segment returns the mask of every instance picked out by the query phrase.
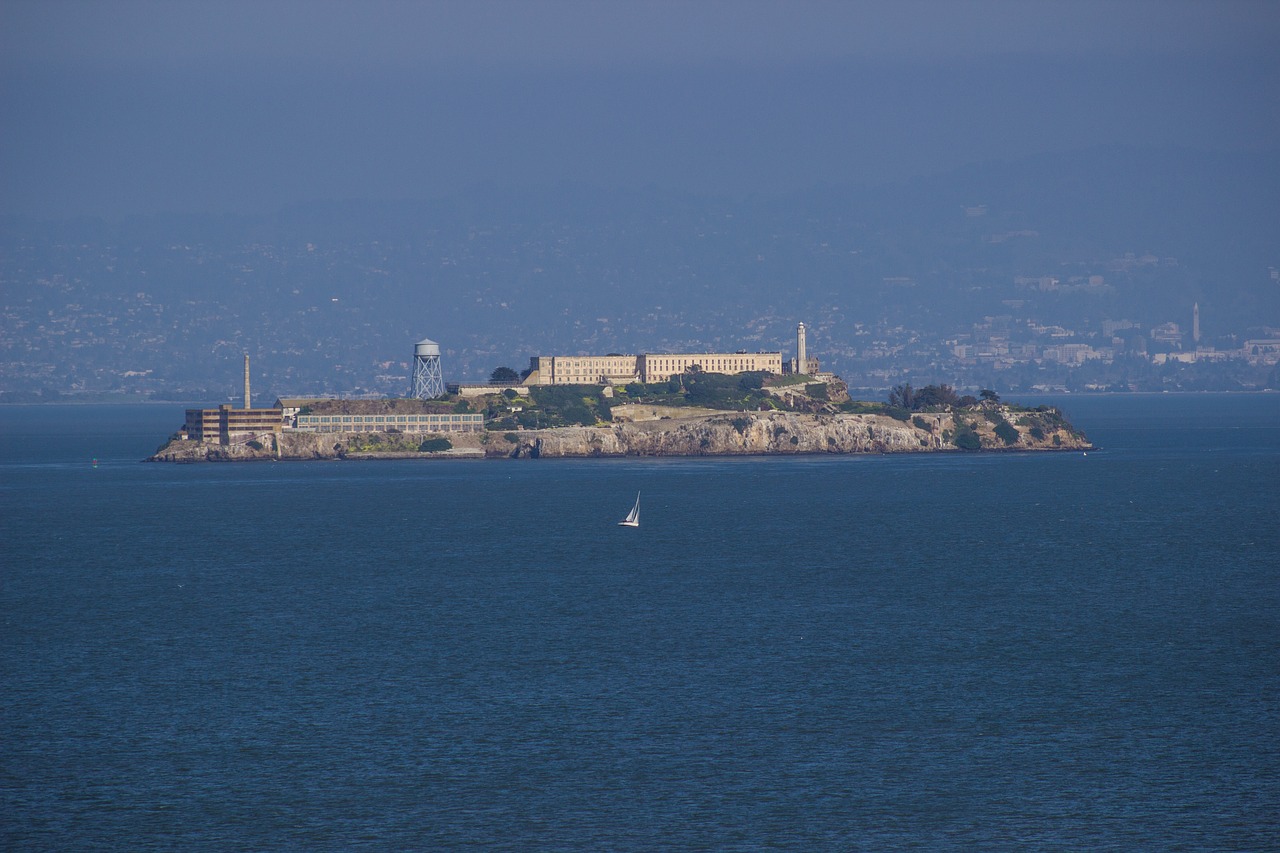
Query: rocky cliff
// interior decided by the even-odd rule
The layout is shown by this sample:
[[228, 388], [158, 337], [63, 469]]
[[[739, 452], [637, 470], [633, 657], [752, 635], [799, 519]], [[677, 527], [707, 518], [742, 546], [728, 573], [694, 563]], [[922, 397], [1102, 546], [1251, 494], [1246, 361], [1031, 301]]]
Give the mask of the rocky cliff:
[[[958, 416], [947, 413], [917, 415], [906, 423], [884, 415], [772, 413], [727, 413], [683, 419], [609, 425], [602, 427], [573, 427], [519, 433], [513, 455], [533, 457], [761, 455], [835, 453], [955, 452], [961, 449], [951, 442], [958, 433], [973, 433], [982, 450], [1045, 450], [1088, 449], [1088, 442], [1063, 421], [1056, 429], [1046, 430], [1044, 422], [1034, 417], [1024, 419], [1018, 412], [994, 413], [994, 418]], [[996, 431], [1002, 422], [1008, 425], [1012, 442], [1002, 438]]]
[[172, 440], [149, 460], [172, 462], [362, 458], [447, 458], [470, 457], [548, 458], [642, 456], [698, 456], [842, 453], [960, 452], [961, 448], [988, 450], [1059, 450], [1088, 449], [1091, 445], [1052, 409], [1025, 410], [991, 407], [978, 411], [919, 414], [904, 422], [881, 414], [724, 413], [630, 423], [511, 432], [450, 435], [453, 449], [434, 453], [404, 452], [353, 452], [347, 435], [288, 432], [258, 448]]

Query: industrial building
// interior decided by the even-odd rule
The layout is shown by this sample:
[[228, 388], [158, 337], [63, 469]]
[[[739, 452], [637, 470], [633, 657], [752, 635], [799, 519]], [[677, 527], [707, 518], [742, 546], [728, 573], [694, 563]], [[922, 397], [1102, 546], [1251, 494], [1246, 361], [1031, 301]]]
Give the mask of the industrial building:
[[243, 444], [253, 440], [261, 440], [281, 432], [285, 426], [281, 410], [277, 408], [257, 409], [245, 408], [237, 409], [226, 403], [216, 408], [198, 409], [187, 409], [185, 422], [181, 433], [186, 439], [226, 445]]

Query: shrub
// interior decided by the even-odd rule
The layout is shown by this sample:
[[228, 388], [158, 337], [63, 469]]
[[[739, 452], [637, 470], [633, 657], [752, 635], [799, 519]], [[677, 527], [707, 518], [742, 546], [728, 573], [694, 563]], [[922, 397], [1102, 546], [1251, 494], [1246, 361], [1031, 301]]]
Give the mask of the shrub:
[[512, 432], [504, 433], [503, 438], [508, 442], [514, 444], [518, 443], [518, 437], [516, 433]]
[[1041, 427], [1037, 426], [1033, 426], [1029, 431], [1030, 435], [1037, 440], [1041, 441], [1045, 439], [1045, 433]]
[[970, 429], [967, 429], [957, 432], [952, 442], [955, 446], [963, 450], [970, 451], [976, 451], [981, 449], [981, 443], [977, 434]]
[[908, 421], [911, 417], [911, 413], [908, 409], [896, 406], [887, 406], [884, 413], [896, 420], [904, 422]]
[[922, 430], [932, 431], [932, 425], [924, 419], [918, 415], [911, 418], [913, 425]]
[[721, 374], [698, 372], [685, 376], [684, 383], [687, 399], [690, 404], [709, 408], [730, 409], [741, 409], [743, 404], [743, 390], [739, 384], [738, 377]]
[[263, 450], [264, 446], [262, 443], [255, 439], [251, 439], [246, 443], [248, 447], [254, 450], [259, 451]]
[[1002, 419], [995, 428], [995, 433], [1007, 446], [1015, 444], [1019, 439], [1020, 435], [1016, 428], [1006, 420]]
[[729, 422], [740, 435], [745, 434], [745, 430], [751, 425], [751, 419], [746, 417], [735, 417]]
[[433, 437], [423, 441], [418, 448], [419, 452], [435, 452], [446, 451], [452, 448], [452, 443], [448, 438], [442, 437]]

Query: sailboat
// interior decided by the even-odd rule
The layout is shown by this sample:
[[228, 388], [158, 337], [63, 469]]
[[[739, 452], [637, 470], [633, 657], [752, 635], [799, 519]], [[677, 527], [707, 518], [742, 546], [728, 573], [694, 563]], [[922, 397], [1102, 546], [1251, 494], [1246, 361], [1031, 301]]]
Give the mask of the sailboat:
[[638, 527], [640, 523], [639, 519], [640, 505], [640, 494], [637, 492], [637, 497], [634, 505], [623, 521], [618, 522], [619, 526]]

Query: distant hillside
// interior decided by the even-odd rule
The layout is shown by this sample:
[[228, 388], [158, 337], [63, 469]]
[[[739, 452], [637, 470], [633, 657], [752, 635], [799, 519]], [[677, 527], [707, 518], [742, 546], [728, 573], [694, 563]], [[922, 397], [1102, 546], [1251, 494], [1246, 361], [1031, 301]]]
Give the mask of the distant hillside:
[[[1206, 341], [1224, 346], [1280, 325], [1280, 178], [1277, 152], [1227, 156], [1184, 151], [1097, 150], [1009, 163], [992, 163], [895, 185], [826, 187], [799, 194], [738, 200], [563, 186], [535, 194], [488, 190], [439, 201], [395, 204], [331, 203], [292, 208], [270, 218], [194, 217], [0, 223], [0, 262], [6, 317], [0, 344], [0, 391], [114, 391], [219, 398], [235, 392], [240, 354], [250, 352], [266, 393], [404, 393], [412, 343], [428, 334], [445, 346], [447, 379], [474, 380], [539, 353], [778, 349], [789, 352], [796, 321], [807, 321], [812, 352], [828, 367], [888, 386], [895, 375], [953, 377], [951, 346], [992, 317], [1016, 334], [1032, 327], [1060, 326], [1075, 340], [1101, 346], [1104, 321], [1128, 321], [1145, 342], [1156, 325], [1177, 322], [1189, 333], [1191, 304], [1199, 302]], [[1156, 381], [1136, 364], [1119, 382]], [[1054, 367], [1043, 381], [1069, 384], [1069, 375]], [[1043, 366], [1016, 380], [1035, 383]]]

